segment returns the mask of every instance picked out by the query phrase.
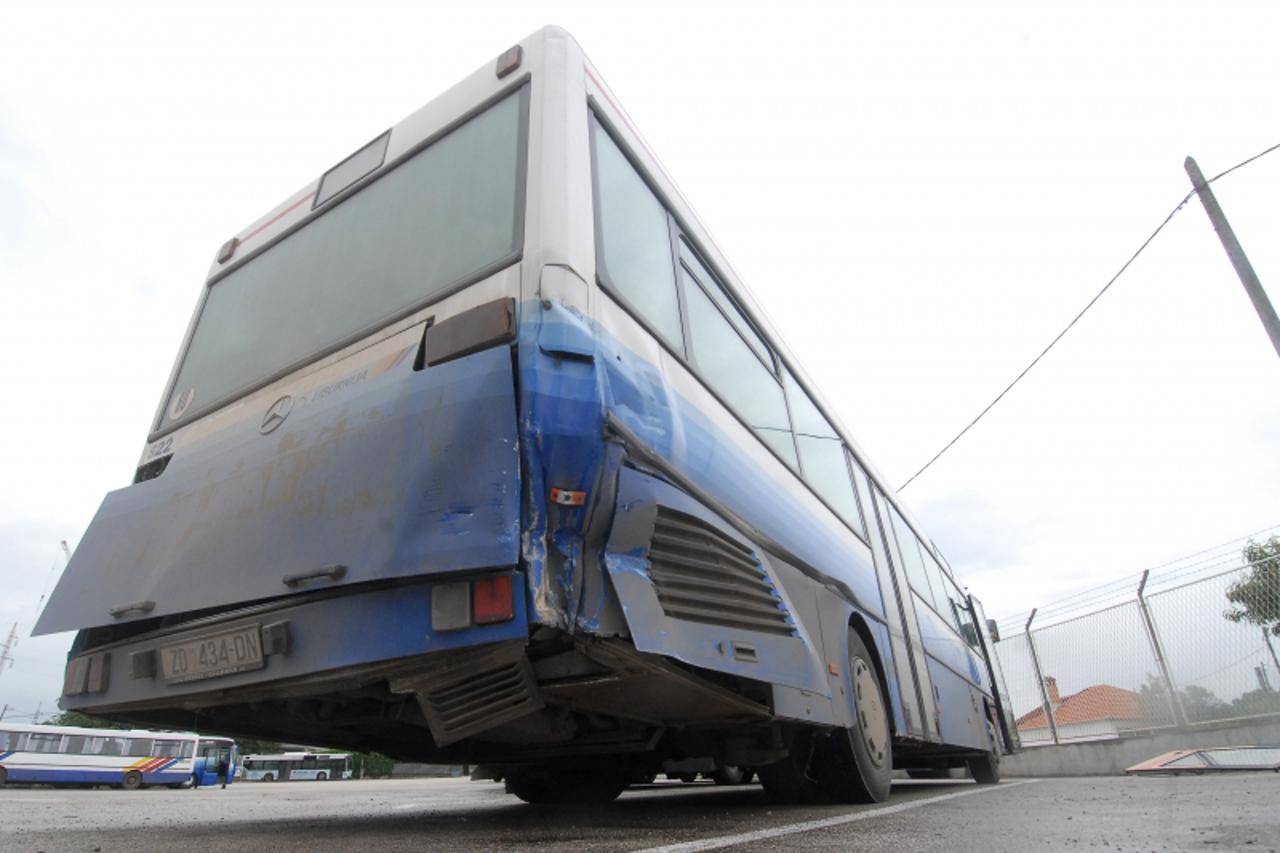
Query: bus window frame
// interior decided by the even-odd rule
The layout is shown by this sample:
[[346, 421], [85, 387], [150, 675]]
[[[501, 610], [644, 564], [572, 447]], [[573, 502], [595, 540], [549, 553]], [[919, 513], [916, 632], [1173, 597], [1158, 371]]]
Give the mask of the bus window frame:
[[[698, 244], [697, 237], [688, 230], [673, 211], [670, 202], [622, 140], [614, 122], [605, 114], [594, 96], [588, 96], [588, 139], [590, 156], [596, 280], [602, 291], [643, 329], [653, 341], [687, 370], [717, 402], [720, 406], [740, 423], [762, 447], [783, 465], [830, 514], [865, 546], [870, 547], [867, 534], [861, 533], [826, 501], [803, 476], [790, 402], [780, 372], [784, 368], [790, 371], [797, 384], [836, 433], [844, 450], [853, 456], [852, 448], [830, 417], [752, 316], [722, 283], [725, 279]], [[756, 431], [707, 380], [688, 355], [691, 350], [678, 244], [681, 239], [686, 242], [749, 325], [767, 346], [774, 364], [770, 372], [782, 387], [798, 467], [794, 467], [761, 438]], [[597, 160], [593, 121], [597, 122], [662, 206], [668, 218], [674, 281], [680, 313], [682, 351], [678, 351], [654, 328], [609, 279], [607, 269], [602, 262], [603, 253]], [[713, 297], [708, 297], [723, 316], [723, 309]], [[850, 485], [857, 503], [857, 492], [850, 473]], [[759, 354], [744, 340], [744, 344], [759, 358]]]
[[[340, 191], [291, 225], [206, 279], [200, 294], [197, 307], [182, 342], [147, 439], [151, 443], [244, 397], [375, 334], [404, 319], [522, 261], [527, 233], [528, 190], [531, 94], [530, 75], [526, 73], [474, 108], [462, 114], [377, 169]], [[388, 316], [379, 319], [257, 380], [251, 381], [172, 420], [166, 418], [177, 383], [213, 287], [236, 270], [312, 223], [367, 187], [393, 172], [412, 158], [509, 96], [518, 96], [516, 185], [512, 251]]]

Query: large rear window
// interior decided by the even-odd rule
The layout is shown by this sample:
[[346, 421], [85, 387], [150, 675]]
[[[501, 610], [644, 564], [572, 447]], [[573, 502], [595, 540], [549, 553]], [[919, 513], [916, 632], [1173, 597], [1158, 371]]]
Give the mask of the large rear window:
[[408, 158], [353, 195], [331, 204], [300, 229], [211, 284], [160, 423], [167, 427], [192, 418], [414, 310], [422, 304], [516, 259], [521, 248], [526, 99], [524, 89], [503, 99]]

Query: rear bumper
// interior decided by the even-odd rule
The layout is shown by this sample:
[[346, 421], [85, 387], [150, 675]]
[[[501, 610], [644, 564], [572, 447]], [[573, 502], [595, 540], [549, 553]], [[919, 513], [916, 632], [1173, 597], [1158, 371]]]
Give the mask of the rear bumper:
[[[511, 570], [514, 611], [511, 621], [450, 631], [436, 631], [432, 624], [432, 591], [435, 583], [427, 581], [369, 590], [347, 588], [303, 601], [274, 603], [175, 626], [70, 657], [61, 705], [64, 709], [106, 714], [135, 712], [193, 710], [287, 696], [307, 696], [337, 688], [348, 688], [405, 677], [448, 656], [442, 653], [528, 639], [524, 576]], [[264, 658], [262, 667], [180, 683], [164, 679], [157, 659], [165, 647], [225, 632], [255, 628], [262, 634]]]

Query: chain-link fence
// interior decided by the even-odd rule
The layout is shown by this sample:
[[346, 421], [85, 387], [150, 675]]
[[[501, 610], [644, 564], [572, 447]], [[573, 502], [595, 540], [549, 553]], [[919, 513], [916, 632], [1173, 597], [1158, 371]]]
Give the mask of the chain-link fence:
[[1024, 624], [1005, 622], [995, 650], [1004, 672], [1017, 727], [1024, 745], [1111, 738], [1158, 729], [1280, 713], [1280, 537], [1258, 546], [1251, 542], [1233, 568], [1200, 570], [1194, 580], [1186, 581], [1187, 572], [1145, 573], [1128, 590], [1113, 588], [1096, 603], [1098, 608], [1078, 616], [1076, 607], [1045, 608], [1048, 618], [1033, 611]]

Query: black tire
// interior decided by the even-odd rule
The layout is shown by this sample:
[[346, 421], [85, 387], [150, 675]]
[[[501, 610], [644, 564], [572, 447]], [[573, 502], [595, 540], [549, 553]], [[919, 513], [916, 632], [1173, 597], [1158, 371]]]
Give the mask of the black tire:
[[735, 766], [725, 765], [717, 765], [712, 777], [715, 784], [724, 786], [744, 784], [747, 773], [741, 769]]
[[849, 677], [855, 712], [855, 725], [846, 731], [849, 749], [844, 755], [848, 763], [847, 771], [842, 776], [843, 785], [835, 792], [840, 802], [883, 802], [890, 794], [893, 766], [890, 715], [873, 657], [857, 633], [850, 629], [848, 636]]
[[611, 768], [555, 768], [542, 766], [515, 769], [506, 775], [505, 785], [507, 791], [527, 803], [538, 805], [573, 804], [601, 804], [611, 802], [619, 796], [628, 783], [628, 776]]
[[142, 774], [137, 771], [128, 771], [124, 776], [122, 786], [125, 790], [137, 790], [143, 787], [143, 779]]
[[993, 725], [988, 721], [988, 731], [992, 748], [991, 751], [967, 760], [967, 766], [970, 774], [976, 783], [982, 785], [991, 785], [998, 784], [1001, 778], [1000, 761], [1001, 753], [998, 739]]
[[272, 773], [267, 773], [262, 777], [262, 781], [267, 782], [275, 782], [275, 775]]
[[316, 779], [318, 781], [326, 781], [328, 777], [326, 773], [322, 772], [317, 774]]
[[848, 636], [848, 659], [846, 688], [853, 704], [855, 724], [847, 729], [819, 730], [811, 727], [791, 731], [788, 741], [789, 757], [757, 769], [761, 783], [771, 798], [782, 803], [864, 803], [885, 801], [890, 793], [892, 773], [892, 751], [888, 712], [874, 659], [859, 636], [851, 629]]
[[768, 797], [776, 802], [789, 804], [818, 803], [826, 801], [820, 780], [821, 774], [819, 769], [821, 754], [830, 750], [826, 747], [818, 745], [827, 741], [826, 737], [809, 728], [799, 728], [786, 732], [788, 755], [781, 760], [759, 767], [756, 772]]

